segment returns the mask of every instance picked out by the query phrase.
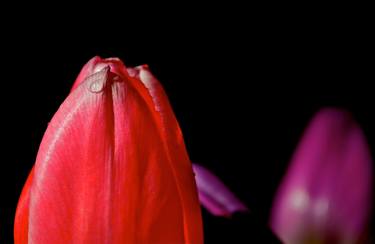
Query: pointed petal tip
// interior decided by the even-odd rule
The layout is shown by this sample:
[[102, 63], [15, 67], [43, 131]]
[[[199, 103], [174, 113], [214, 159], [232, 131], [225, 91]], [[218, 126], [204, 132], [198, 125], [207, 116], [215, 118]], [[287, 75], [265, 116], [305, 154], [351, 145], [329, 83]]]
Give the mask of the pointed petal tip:
[[344, 122], [349, 120], [354, 122], [354, 120], [353, 116], [351, 112], [343, 108], [337, 107], [325, 107], [320, 109], [314, 114], [312, 122], [313, 121], [319, 119], [330, 119], [332, 120]]
[[113, 57], [104, 59], [99, 56], [94, 56], [96, 57], [91, 58], [84, 66], [78, 76], [72, 87], [71, 91], [72, 91], [86, 79], [90, 76], [98, 72], [99, 72], [108, 67], [110, 72], [114, 73], [115, 74], [124, 79], [128, 76], [128, 73], [124, 64], [119, 58]]

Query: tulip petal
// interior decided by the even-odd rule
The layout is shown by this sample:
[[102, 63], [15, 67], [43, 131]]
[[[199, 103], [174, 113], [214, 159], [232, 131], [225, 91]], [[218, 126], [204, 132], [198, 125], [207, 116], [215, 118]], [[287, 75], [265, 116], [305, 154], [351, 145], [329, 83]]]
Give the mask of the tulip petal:
[[[137, 67], [127, 69], [127, 74], [136, 79], [141, 81], [143, 85], [139, 90], [141, 90], [145, 87], [147, 91], [147, 94], [142, 94], [146, 97], [151, 97], [152, 101], [150, 104], [157, 113], [157, 120], [160, 127], [160, 133], [164, 139], [170, 162], [179, 162], [180, 170], [188, 171], [192, 172], [191, 164], [187, 154], [182, 133], [177, 121], [175, 117], [167, 96], [161, 84], [152, 74], [146, 65], [142, 65]], [[184, 212], [189, 211], [196, 213], [200, 212], [195, 203], [197, 201], [196, 186], [195, 181], [190, 179], [190, 175], [176, 174], [174, 175], [179, 178], [178, 182], [182, 182], [182, 184], [178, 184], [179, 192], [184, 192], [187, 188], [195, 191], [185, 195], [190, 197], [179, 196], [185, 200], [182, 201]], [[191, 222], [192, 218], [185, 218], [186, 221], [185, 226], [187, 232], [195, 233], [196, 231], [201, 229], [202, 223], [197, 221], [201, 219], [196, 217], [193, 222]], [[196, 239], [188, 241], [196, 244], [197, 241], [201, 242], [203, 240]], [[195, 236], [201, 236], [201, 233], [196, 233]], [[191, 226], [195, 226], [192, 230]]]
[[21, 194], [17, 207], [15, 221], [14, 227], [15, 225], [14, 231], [15, 243], [28, 243], [28, 223], [29, 213], [30, 187], [33, 180], [34, 172], [34, 166], [28, 176], [28, 177]]
[[[156, 110], [153, 101], [144, 85], [138, 79], [128, 76], [126, 69], [120, 60], [93, 58], [77, 79], [71, 93], [61, 106], [49, 124], [39, 150], [30, 186], [25, 186], [24, 192], [28, 192], [29, 201], [20, 199], [20, 203], [29, 202], [28, 215], [20, 205], [16, 216], [15, 237], [16, 243], [179, 243], [202, 243], [202, 231], [200, 209], [191, 165], [186, 152], [182, 136], [173, 131], [174, 141], [166, 137], [169, 128], [178, 129], [177, 121], [170, 126], [167, 120], [162, 124], [160, 113]], [[173, 118], [173, 111], [169, 111], [168, 117]], [[22, 238], [27, 228], [27, 239]]]
[[[200, 202], [214, 215], [223, 216], [228, 216], [237, 211], [248, 211], [247, 207], [221, 182], [219, 178], [215, 176], [206, 169], [201, 166], [192, 164], [196, 177], [196, 181], [198, 188]], [[178, 126], [178, 125], [173, 115], [172, 110], [167, 97], [161, 85], [150, 71], [148, 65], [142, 65], [134, 68], [128, 68], [127, 70], [130, 76], [140, 79], [148, 90], [156, 107], [155, 108], [162, 116], [162, 122], [169, 125], [173, 124], [174, 125], [168, 133], [166, 133], [166, 137], [172, 137], [168, 140], [173, 141], [182, 136]], [[170, 132], [172, 131], [176, 132], [176, 134]]]
[[214, 215], [219, 216], [223, 216], [227, 217], [231, 216], [234, 212], [245, 212], [249, 211], [245, 204], [240, 201], [225, 185], [218, 177], [205, 168], [197, 164], [193, 164], [193, 169], [195, 176], [198, 188], [199, 198], [201, 203], [208, 211]]
[[99, 56], [95, 56], [86, 63], [81, 70], [74, 83], [71, 89], [72, 92], [79, 84], [80, 84], [84, 81], [85, 81], [86, 78], [94, 73], [95, 73], [95, 68], [98, 67], [98, 68], [97, 72], [100, 68], [104, 68], [99, 64], [103, 63], [101, 58]]
[[285, 243], [303, 243], [307, 240], [322, 243], [356, 243], [364, 229], [368, 219], [371, 203], [372, 160], [365, 137], [359, 127], [347, 112], [332, 108], [328, 108], [319, 112], [310, 124], [295, 153], [290, 166], [280, 186], [276, 196], [272, 212], [271, 225], [273, 229]]

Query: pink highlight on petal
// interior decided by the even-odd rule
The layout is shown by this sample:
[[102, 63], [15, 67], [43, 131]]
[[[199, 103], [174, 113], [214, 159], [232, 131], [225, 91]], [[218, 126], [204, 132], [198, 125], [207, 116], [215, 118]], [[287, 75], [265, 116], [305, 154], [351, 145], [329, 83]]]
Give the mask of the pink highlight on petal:
[[319, 243], [355, 243], [360, 237], [366, 227], [371, 207], [372, 161], [369, 149], [364, 134], [349, 113], [338, 109], [329, 108], [319, 111], [308, 127], [292, 159], [291, 164], [279, 188], [275, 198], [271, 216], [271, 227], [280, 238], [286, 243], [302, 243], [308, 241], [319, 241]]
[[193, 169], [198, 189], [199, 199], [202, 205], [213, 215], [218, 216], [230, 217], [233, 213], [238, 212], [245, 212], [249, 211], [245, 204], [240, 201], [228, 188], [218, 177], [205, 168], [197, 164], [193, 164]]

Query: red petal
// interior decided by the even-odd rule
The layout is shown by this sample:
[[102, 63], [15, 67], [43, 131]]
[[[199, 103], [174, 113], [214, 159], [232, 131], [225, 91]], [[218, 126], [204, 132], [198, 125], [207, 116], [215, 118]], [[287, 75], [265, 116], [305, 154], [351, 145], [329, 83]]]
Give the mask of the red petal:
[[[72, 87], [71, 92], [89, 76], [95, 73], [95, 68], [98, 64], [103, 63], [101, 58], [97, 56], [95, 56], [86, 63], [83, 67], [75, 81]], [[98, 67], [101, 68], [103, 67]]]
[[[48, 127], [39, 150], [29, 194], [28, 241], [35, 243], [202, 243], [202, 234], [200, 210], [192, 171], [181, 134], [173, 141], [166, 137], [167, 131], [172, 127], [174, 137], [177, 124], [161, 123], [161, 114], [155, 110], [155, 106], [147, 90], [139, 80], [129, 77], [121, 61], [113, 59], [99, 61], [90, 68], [93, 74], [84, 80], [78, 79], [74, 89], [55, 115]], [[25, 224], [25, 214], [17, 215], [15, 230], [21, 229]], [[15, 231], [15, 239], [20, 241], [15, 243], [28, 243], [19, 236], [25, 232]], [[169, 118], [175, 117], [170, 110]], [[98, 66], [103, 69], [97, 73]]]
[[30, 190], [31, 182], [33, 181], [34, 171], [34, 167], [33, 167], [28, 177], [21, 194], [17, 208], [16, 212], [15, 221], [14, 235], [15, 239], [15, 243], [28, 243], [28, 228], [29, 208]]
[[[175, 117], [167, 96], [162, 86], [149, 70], [147, 65], [144, 65], [128, 69], [128, 73], [133, 77], [140, 80], [147, 89], [148, 95], [144, 94], [145, 97], [151, 96], [153, 107], [157, 112], [156, 114], [160, 124], [160, 132], [163, 137], [165, 142], [165, 146], [169, 156], [172, 168], [177, 179], [180, 196], [183, 200], [182, 205], [184, 213], [189, 212], [200, 213], [199, 205], [195, 205], [198, 200], [196, 192], [196, 186], [195, 181], [190, 179], [191, 175], [185, 174], [179, 174], [178, 171], [190, 172], [193, 174], [190, 160], [187, 155], [182, 133]], [[202, 227], [201, 218], [196, 217], [194, 218], [185, 218], [185, 232], [194, 233], [193, 237], [202, 236], [202, 234], [196, 231], [200, 231]], [[189, 238], [189, 243], [193, 243], [202, 242], [202, 237], [198, 238], [192, 239]], [[187, 194], [183, 194], [186, 190], [190, 190]], [[179, 165], [180, 169], [175, 166]]]

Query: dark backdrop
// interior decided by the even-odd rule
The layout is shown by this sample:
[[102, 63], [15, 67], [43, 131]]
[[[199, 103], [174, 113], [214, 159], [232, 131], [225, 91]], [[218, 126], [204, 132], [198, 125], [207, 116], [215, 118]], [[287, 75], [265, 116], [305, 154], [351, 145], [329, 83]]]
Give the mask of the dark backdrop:
[[[322, 106], [338, 106], [350, 110], [361, 124], [369, 140], [372, 150], [375, 151], [375, 112], [373, 108], [373, 51], [371, 45], [370, 34], [362, 22], [341, 22], [337, 20], [316, 23], [314, 19], [301, 22], [299, 18], [280, 22], [278, 18], [268, 22], [266, 18], [255, 21], [222, 21], [217, 19], [194, 23], [173, 23], [173, 18], [162, 23], [150, 21], [140, 24], [136, 20], [130, 29], [129, 22], [121, 28], [112, 30], [110, 22], [98, 24], [97, 28], [84, 31], [85, 25], [78, 26], [82, 31], [71, 33], [61, 26], [37, 28], [40, 22], [11, 29], [2, 46], [1, 91], [1, 156], [0, 238], [10, 239], [12, 235], [14, 213], [18, 198], [27, 175], [33, 164], [43, 134], [49, 121], [69, 92], [71, 85], [83, 64], [96, 54], [105, 57], [118, 56], [129, 66], [147, 63], [164, 86], [182, 128], [190, 158], [215, 172], [251, 208], [252, 214], [248, 216], [236, 216], [231, 220], [215, 218], [204, 212], [206, 239], [208, 243], [247, 241], [265, 238], [269, 234], [266, 225], [273, 195], [302, 132], [312, 115]], [[87, 21], [86, 25], [95, 26], [97, 22]]]

